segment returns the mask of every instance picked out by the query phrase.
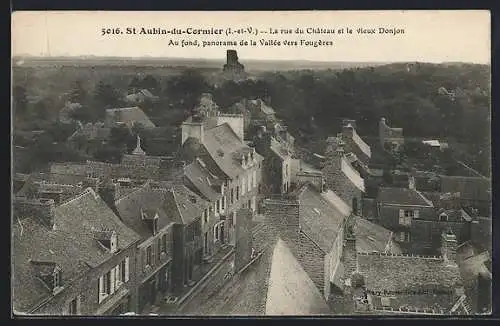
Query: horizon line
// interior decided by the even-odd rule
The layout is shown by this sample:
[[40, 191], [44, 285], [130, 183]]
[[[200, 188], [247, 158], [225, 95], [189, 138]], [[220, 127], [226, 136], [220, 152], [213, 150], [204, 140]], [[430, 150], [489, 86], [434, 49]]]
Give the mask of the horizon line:
[[[226, 61], [226, 58], [213, 58], [191, 57], [173, 57], [151, 56], [146, 55], [144, 56], [131, 56], [109, 55], [95, 55], [89, 54], [71, 55], [67, 54], [61, 55], [44, 55], [22, 54], [12, 55], [12, 59], [19, 58], [41, 58], [45, 59], [58, 58], [70, 58], [74, 59], [86, 57], [101, 58], [135, 59], [173, 60], [185, 60], [208, 61]], [[241, 62], [250, 61], [262, 61], [293, 62], [327, 63], [379, 63], [383, 64], [402, 63], [431, 63], [435, 64], [458, 63], [473, 64], [486, 65], [490, 65], [490, 62], [464, 61], [457, 60], [443, 61], [430, 61], [408, 60], [383, 61], [377, 60], [369, 61], [371, 60], [355, 60], [345, 61], [341, 60], [333, 61], [316, 60], [308, 59], [263, 59], [251, 58], [249, 59], [241, 60]]]

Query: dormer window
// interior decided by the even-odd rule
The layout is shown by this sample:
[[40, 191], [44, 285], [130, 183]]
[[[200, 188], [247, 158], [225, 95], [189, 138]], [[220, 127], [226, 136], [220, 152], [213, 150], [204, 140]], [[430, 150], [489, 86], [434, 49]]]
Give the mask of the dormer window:
[[93, 229], [94, 239], [98, 241], [98, 242], [101, 246], [102, 247], [112, 253], [115, 253], [117, 250], [117, 233], [113, 230], [103, 230]]
[[36, 278], [41, 281], [44, 286], [55, 295], [62, 289], [62, 270], [55, 262], [30, 261], [33, 267]]
[[445, 213], [441, 213], [439, 216], [439, 220], [443, 222], [447, 222], [448, 220], [448, 215]]
[[158, 215], [155, 215], [154, 219], [153, 217], [153, 233], [155, 236], [158, 232]]

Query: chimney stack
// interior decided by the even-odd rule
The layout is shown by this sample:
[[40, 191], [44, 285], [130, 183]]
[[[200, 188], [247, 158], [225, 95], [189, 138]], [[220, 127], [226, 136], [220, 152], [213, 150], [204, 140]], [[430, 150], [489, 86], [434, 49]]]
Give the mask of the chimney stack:
[[357, 271], [357, 258], [356, 241], [354, 229], [354, 217], [350, 216], [346, 222], [344, 233], [344, 250], [343, 254], [344, 262], [344, 276], [346, 280], [346, 285], [351, 287], [351, 278], [353, 274]]
[[456, 260], [457, 240], [455, 234], [454, 235], [452, 231], [447, 231], [442, 234], [442, 242], [441, 249], [442, 255], [446, 263], [454, 265], [455, 263], [456, 265]]

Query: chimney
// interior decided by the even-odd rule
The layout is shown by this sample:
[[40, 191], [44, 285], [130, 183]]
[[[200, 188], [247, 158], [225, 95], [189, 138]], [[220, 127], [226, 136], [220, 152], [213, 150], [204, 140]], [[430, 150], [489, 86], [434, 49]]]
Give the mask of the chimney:
[[344, 248], [343, 252], [344, 268], [344, 277], [346, 280], [346, 285], [351, 287], [351, 278], [357, 270], [357, 259], [356, 240], [354, 230], [354, 217], [350, 216], [346, 222], [344, 233]]
[[201, 117], [194, 116], [189, 120], [191, 121], [187, 121], [183, 122], [181, 129], [182, 129], [181, 134], [182, 132], [182, 145], [188, 138], [192, 137], [199, 140], [202, 144], [204, 141], [204, 126]]
[[456, 263], [456, 259], [457, 241], [455, 234], [454, 235], [452, 231], [442, 232], [442, 237], [441, 252], [444, 259], [446, 263], [453, 265], [457, 264]]
[[28, 217], [32, 216], [37, 218], [44, 224], [50, 228], [54, 228], [55, 208], [55, 201], [52, 199], [36, 199], [14, 198], [14, 211], [17, 216]]
[[409, 174], [408, 177], [408, 188], [411, 190], [416, 190], [415, 179], [413, 175]]

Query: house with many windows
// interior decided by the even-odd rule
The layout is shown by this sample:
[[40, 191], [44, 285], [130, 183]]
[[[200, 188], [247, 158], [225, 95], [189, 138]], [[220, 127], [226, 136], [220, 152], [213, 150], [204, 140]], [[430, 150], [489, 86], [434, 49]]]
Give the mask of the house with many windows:
[[403, 250], [410, 250], [412, 241], [412, 228], [416, 220], [424, 219], [426, 220], [434, 218], [435, 214], [434, 204], [421, 193], [412, 187], [408, 188], [401, 188], [381, 187], [376, 198], [376, 204], [375, 221], [384, 227], [394, 232], [395, 240], [400, 243]]
[[31, 314], [70, 315], [117, 315], [130, 311], [137, 311], [137, 300], [135, 272], [136, 246], [140, 238], [138, 234], [124, 224], [93, 189], [89, 188], [82, 193], [73, 198], [57, 205], [52, 199], [35, 199], [19, 198], [15, 200], [13, 248], [13, 277], [14, 311]]

